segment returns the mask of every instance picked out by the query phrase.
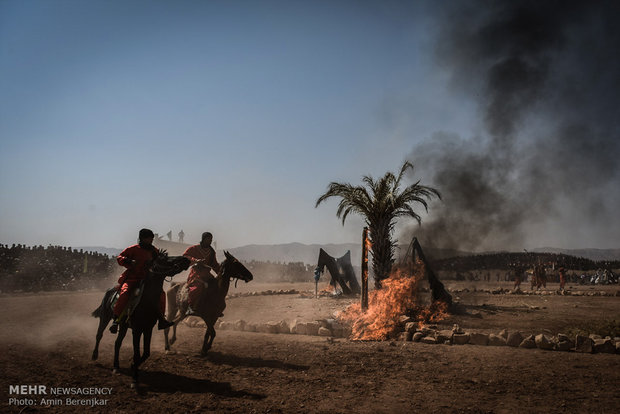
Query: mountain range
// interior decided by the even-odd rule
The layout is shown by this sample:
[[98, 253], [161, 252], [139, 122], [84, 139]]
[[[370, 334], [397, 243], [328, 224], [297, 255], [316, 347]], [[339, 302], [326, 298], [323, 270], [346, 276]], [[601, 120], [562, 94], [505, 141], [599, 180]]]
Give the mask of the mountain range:
[[[354, 265], [361, 263], [361, 245], [354, 243], [332, 244], [304, 244], [292, 243], [269, 245], [262, 245], [254, 244], [231, 248], [226, 250], [242, 261], [264, 261], [288, 263], [293, 262], [302, 262], [306, 264], [316, 264], [318, 257], [319, 249], [323, 248], [327, 253], [337, 258], [343, 256], [347, 251], [351, 250], [351, 260]], [[606, 260], [620, 260], [620, 249], [598, 249], [594, 248], [572, 249], [565, 249], [549, 247], [532, 249], [532, 252], [545, 252], [572, 255], [570, 256], [582, 257], [597, 261]], [[472, 253], [454, 250], [440, 249], [423, 249], [428, 259], [439, 259], [457, 256], [471, 255]], [[165, 249], [172, 255], [180, 255], [191, 245], [164, 240], [158, 240], [153, 243], [159, 248]], [[77, 247], [87, 251], [94, 251], [112, 256], [119, 255], [121, 249], [103, 247], [99, 246], [91, 246], [89, 247]], [[396, 251], [396, 261], [407, 253], [408, 245], [398, 245]], [[218, 258], [223, 261], [223, 251], [218, 249]]]

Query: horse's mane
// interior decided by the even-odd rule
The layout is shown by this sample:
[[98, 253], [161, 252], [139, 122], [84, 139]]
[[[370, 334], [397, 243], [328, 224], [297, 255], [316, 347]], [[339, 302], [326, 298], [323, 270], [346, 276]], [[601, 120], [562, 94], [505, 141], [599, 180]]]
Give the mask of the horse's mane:
[[152, 264], [150, 270], [153, 274], [161, 276], [171, 276], [181, 272], [188, 269], [190, 264], [191, 263], [189, 259], [183, 256], [168, 256], [165, 252], [159, 254]]

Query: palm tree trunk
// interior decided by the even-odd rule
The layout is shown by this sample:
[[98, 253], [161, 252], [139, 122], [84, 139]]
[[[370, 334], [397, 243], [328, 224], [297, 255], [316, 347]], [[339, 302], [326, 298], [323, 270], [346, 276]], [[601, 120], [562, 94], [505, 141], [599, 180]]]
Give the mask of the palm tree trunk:
[[391, 236], [389, 221], [382, 220], [374, 226], [369, 225], [369, 229], [371, 234], [372, 244], [373, 268], [375, 283], [375, 289], [381, 289], [381, 281], [389, 277], [392, 269], [393, 261], [393, 244], [391, 238]]

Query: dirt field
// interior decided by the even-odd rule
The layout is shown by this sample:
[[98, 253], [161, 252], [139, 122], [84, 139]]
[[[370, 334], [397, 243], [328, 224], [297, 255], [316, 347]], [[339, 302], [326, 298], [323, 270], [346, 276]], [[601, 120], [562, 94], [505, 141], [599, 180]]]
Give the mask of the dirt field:
[[[198, 356], [205, 329], [180, 326], [172, 354], [163, 351], [163, 334], [155, 333], [151, 357], [142, 367], [141, 384], [137, 391], [130, 388], [131, 343], [126, 339], [121, 354], [122, 374], [111, 373], [114, 337], [106, 331], [97, 362], [90, 361], [97, 321], [89, 315], [102, 298], [102, 292], [0, 295], [1, 318], [0, 355], [2, 370], [2, 412], [179, 412], [390, 413], [413, 412], [465, 413], [566, 412], [617, 413], [620, 406], [620, 354], [585, 354], [500, 347], [432, 345], [408, 342], [363, 342], [298, 335], [279, 335], [219, 330], [210, 355], [204, 359]], [[620, 297], [598, 296], [549, 296], [495, 295], [478, 291], [482, 288], [510, 287], [508, 283], [445, 283], [455, 298], [467, 310], [467, 314], [453, 316], [438, 325], [449, 328], [456, 322], [465, 330], [494, 333], [504, 328], [530, 333], [558, 334], [578, 326], [593, 326], [601, 320], [620, 320]], [[325, 298], [315, 299], [293, 294], [238, 297], [230, 299], [223, 320], [256, 322], [324, 319], [347, 306], [352, 300]], [[96, 396], [107, 405], [95, 407], [67, 405], [66, 396], [18, 395], [9, 392], [12, 385], [44, 385], [48, 387], [111, 388], [110, 394]], [[313, 284], [264, 285], [252, 282], [230, 293], [284, 289], [313, 291]], [[619, 287], [572, 286], [572, 290], [615, 292]], [[34, 400], [34, 405], [10, 403], [10, 398]], [[73, 395], [72, 400], [86, 400], [93, 396]], [[41, 397], [49, 399], [46, 406], [41, 404]]]

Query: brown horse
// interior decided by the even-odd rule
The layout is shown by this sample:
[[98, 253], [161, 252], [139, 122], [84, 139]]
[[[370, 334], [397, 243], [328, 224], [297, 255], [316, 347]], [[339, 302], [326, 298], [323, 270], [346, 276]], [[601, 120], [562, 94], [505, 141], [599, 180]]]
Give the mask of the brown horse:
[[[119, 369], [119, 352], [124, 338], [129, 328], [132, 328], [133, 346], [133, 363], [131, 367], [133, 376], [132, 387], [138, 383], [138, 368], [150, 355], [150, 347], [152, 330], [158, 318], [162, 287], [165, 277], [174, 275], [188, 268], [190, 264], [190, 260], [182, 256], [170, 257], [162, 250], [149, 268], [148, 276], [141, 285], [141, 294], [128, 319], [124, 319], [120, 322], [118, 334], [114, 348], [114, 361], [113, 366], [116, 373]], [[92, 355], [93, 360], [98, 359], [98, 347], [106, 327], [113, 317], [113, 296], [117, 294], [117, 288], [112, 288], [106, 292], [100, 306], [91, 315], [100, 319], [96, 337], [96, 343]], [[140, 342], [142, 338], [144, 343], [142, 356], [140, 352]]]
[[[214, 325], [226, 307], [225, 299], [229, 289], [231, 278], [241, 279], [247, 283], [253, 279], [252, 273], [242, 264], [228, 252], [224, 252], [226, 258], [221, 264], [218, 277], [211, 281], [203, 291], [194, 315], [203, 319], [207, 327], [200, 355], [205, 356], [211, 347], [216, 334]], [[168, 339], [169, 328], [165, 329], [165, 349], [170, 351], [170, 347], [176, 340], [176, 325], [187, 317], [188, 302], [186, 283], [175, 284], [167, 291], [168, 305], [168, 320], [174, 322], [172, 338]]]

